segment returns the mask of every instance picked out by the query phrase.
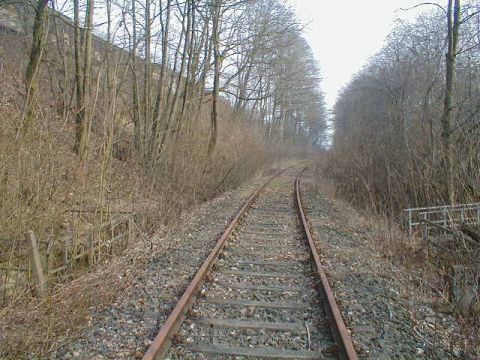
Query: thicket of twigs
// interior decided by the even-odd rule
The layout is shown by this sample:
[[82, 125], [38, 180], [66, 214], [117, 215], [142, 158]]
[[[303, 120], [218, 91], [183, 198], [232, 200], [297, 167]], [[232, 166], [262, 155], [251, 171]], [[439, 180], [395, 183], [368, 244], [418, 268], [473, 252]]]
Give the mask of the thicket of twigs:
[[[406, 207], [442, 205], [450, 203], [447, 185], [448, 172], [451, 172], [455, 203], [478, 202], [480, 193], [479, 173], [480, 157], [479, 129], [480, 89], [480, 65], [478, 28], [480, 24], [479, 6], [470, 4], [462, 7], [455, 57], [454, 79], [451, 94], [452, 103], [449, 109], [451, 120], [447, 129], [441, 121], [445, 110], [447, 34], [446, 12], [434, 7], [413, 21], [399, 21], [388, 37], [384, 46], [344, 89], [335, 107], [333, 153], [330, 170], [338, 181], [337, 192], [357, 204], [368, 207], [380, 213], [397, 214]], [[452, 170], [446, 170], [445, 137], [450, 139], [452, 150]]]
[[[446, 8], [423, 4], [432, 7], [413, 21], [399, 21], [388, 37], [384, 46], [343, 90], [335, 106], [333, 146], [327, 171], [335, 179], [336, 193], [357, 205], [368, 209], [380, 216], [390, 216], [396, 224], [404, 224], [403, 208], [407, 208], [479, 202], [480, 196], [480, 127], [480, 39], [478, 31], [480, 24], [480, 5], [475, 1], [461, 6], [460, 1], [450, 0]], [[421, 253], [434, 263], [450, 292], [449, 297], [463, 312], [479, 314], [478, 276], [479, 272], [478, 255], [480, 250], [479, 229], [462, 224], [453, 229], [440, 229], [430, 226], [431, 232], [439, 235], [430, 243], [421, 238], [416, 245], [414, 257]], [[401, 236], [388, 244], [401, 255], [410, 247], [412, 239], [403, 240]], [[460, 268], [461, 274], [453, 273]]]
[[[293, 12], [280, 1], [193, 1], [110, 0], [34, 1], [25, 0], [0, 2], [0, 120], [0, 252], [3, 265], [13, 267], [10, 260], [25, 249], [24, 233], [31, 228], [41, 242], [49, 244], [61, 234], [69, 233], [76, 250], [81, 237], [94, 227], [91, 211], [105, 221], [118, 210], [141, 218], [139, 232], [146, 232], [148, 223], [165, 223], [193, 203], [206, 200], [245, 181], [266, 163], [288, 154], [288, 145], [309, 143], [318, 139], [324, 127], [323, 96], [318, 90], [319, 74], [312, 54], [302, 35], [302, 29]], [[73, 221], [69, 209], [80, 213]], [[77, 229], [80, 222], [85, 229]]]

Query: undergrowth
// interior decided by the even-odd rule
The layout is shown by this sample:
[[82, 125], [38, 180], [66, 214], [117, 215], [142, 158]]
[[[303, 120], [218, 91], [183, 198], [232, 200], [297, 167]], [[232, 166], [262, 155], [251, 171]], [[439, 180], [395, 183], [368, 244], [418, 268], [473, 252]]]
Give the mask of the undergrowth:
[[[348, 214], [346, 226], [356, 228], [368, 229], [368, 235], [387, 262], [394, 267], [400, 266], [409, 271], [407, 275], [415, 286], [417, 291], [424, 294], [431, 299], [433, 308], [440, 313], [454, 314], [457, 321], [463, 332], [450, 341], [469, 354], [478, 354], [478, 349], [480, 318], [478, 295], [478, 289], [452, 277], [452, 268], [459, 265], [478, 273], [478, 265], [475, 259], [478, 259], [478, 249], [472, 249], [454, 241], [450, 237], [443, 235], [431, 235], [428, 242], [417, 233], [409, 237], [405, 229], [403, 217], [378, 213], [376, 206], [365, 208], [356, 203], [352, 203], [350, 197], [342, 197], [342, 192], [338, 192], [336, 179], [329, 177], [330, 158], [328, 153], [315, 154], [312, 166], [316, 183], [315, 191], [324, 194], [330, 199], [335, 200], [346, 201], [357, 210]], [[461, 292], [454, 297], [453, 285], [454, 281]], [[468, 304], [463, 302], [468, 297]]]

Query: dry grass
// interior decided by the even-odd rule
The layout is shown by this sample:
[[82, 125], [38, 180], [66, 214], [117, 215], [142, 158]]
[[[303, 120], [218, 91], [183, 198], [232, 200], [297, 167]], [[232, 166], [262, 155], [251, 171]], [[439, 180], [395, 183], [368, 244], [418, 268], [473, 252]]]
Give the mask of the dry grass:
[[0, 100], [0, 117], [3, 125], [0, 134], [0, 194], [2, 194], [0, 205], [0, 221], [2, 225], [0, 232], [0, 248], [2, 253], [19, 246], [23, 239], [22, 234], [28, 229], [33, 229], [40, 239], [47, 240], [57, 234], [60, 228], [67, 220], [65, 210], [75, 208], [95, 208], [102, 202], [116, 208], [130, 208], [133, 198], [141, 204], [148, 201], [152, 207], [158, 198], [153, 194], [148, 180], [139, 175], [141, 171], [134, 161], [124, 162], [113, 159], [108, 169], [108, 176], [102, 164], [101, 142], [97, 139], [93, 144], [95, 150], [88, 162], [81, 163], [72, 150], [73, 129], [72, 124], [66, 124], [47, 106], [39, 109], [38, 121], [25, 133], [17, 134], [17, 128], [22, 116], [21, 109], [17, 102], [22, 101], [15, 94], [8, 97], [8, 85], [15, 86], [10, 79], [1, 78], [1, 83], [5, 85]]
[[72, 281], [66, 285], [59, 287], [43, 301], [27, 298], [23, 298], [0, 310], [0, 326], [1, 334], [0, 359], [16, 359], [23, 358], [28, 354], [47, 354], [78, 336], [78, 330], [89, 324], [92, 307], [102, 307], [111, 302], [124, 287], [125, 280], [115, 274], [121, 274], [121, 261], [110, 265], [109, 272], [101, 269]]

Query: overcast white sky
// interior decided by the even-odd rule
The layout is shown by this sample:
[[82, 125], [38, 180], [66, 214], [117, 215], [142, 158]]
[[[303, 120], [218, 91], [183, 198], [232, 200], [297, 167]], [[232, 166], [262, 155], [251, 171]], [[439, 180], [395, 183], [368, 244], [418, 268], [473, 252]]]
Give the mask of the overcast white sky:
[[[331, 108], [334, 104], [338, 92], [350, 79], [382, 46], [384, 40], [392, 28], [396, 18], [412, 18], [422, 10], [411, 10], [407, 12], [400, 10], [400, 8], [409, 8], [424, 1], [421, 0], [339, 0], [335, 1], [325, 0], [287, 0], [295, 8], [301, 22], [307, 22], [306, 37], [312, 48], [316, 57], [320, 64], [323, 78], [322, 89], [325, 92], [327, 107]], [[434, 1], [443, 4], [447, 1]]]

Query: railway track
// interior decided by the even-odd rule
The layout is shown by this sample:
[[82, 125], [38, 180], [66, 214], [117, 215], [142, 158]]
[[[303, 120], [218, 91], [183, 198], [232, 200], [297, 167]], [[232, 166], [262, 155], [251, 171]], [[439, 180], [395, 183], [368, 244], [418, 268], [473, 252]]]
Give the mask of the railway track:
[[236, 359], [240, 358], [297, 359], [357, 359], [352, 343], [342, 319], [313, 243], [301, 202], [299, 183], [301, 172], [294, 168], [276, 175], [252, 196], [229, 225], [217, 244], [203, 264], [145, 355], [143, 360], [158, 359]]

